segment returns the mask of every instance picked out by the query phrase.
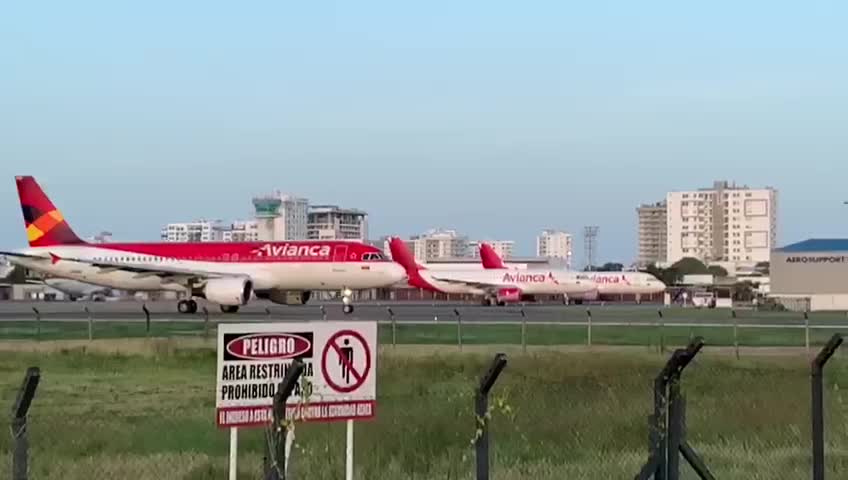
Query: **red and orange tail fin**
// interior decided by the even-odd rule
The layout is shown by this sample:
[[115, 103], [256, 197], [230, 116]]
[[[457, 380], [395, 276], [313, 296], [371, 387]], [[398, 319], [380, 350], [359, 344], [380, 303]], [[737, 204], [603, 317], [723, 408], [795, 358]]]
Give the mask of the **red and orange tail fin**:
[[389, 244], [392, 260], [398, 263], [407, 270], [408, 276], [420, 270], [424, 269], [424, 267], [418, 264], [404, 241], [398, 237], [393, 237], [389, 242]]
[[75, 244], [82, 244], [86, 243], [75, 234], [59, 211], [52, 203], [32, 176], [16, 176], [16, 182], [25, 224], [29, 246], [34, 247]]
[[484, 269], [500, 269], [507, 268], [500, 257], [490, 245], [486, 243], [481, 243], [480, 248], [480, 257]]

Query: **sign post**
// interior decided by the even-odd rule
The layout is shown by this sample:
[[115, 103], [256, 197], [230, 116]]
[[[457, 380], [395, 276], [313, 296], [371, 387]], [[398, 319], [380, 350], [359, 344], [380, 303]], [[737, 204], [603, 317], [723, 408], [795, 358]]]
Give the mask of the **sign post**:
[[346, 479], [351, 480], [353, 473], [353, 421], [374, 418], [376, 409], [377, 322], [322, 322], [222, 324], [218, 327], [216, 409], [217, 427], [231, 429], [230, 479], [234, 479], [237, 453], [237, 429], [263, 427], [274, 421], [273, 404], [276, 391], [295, 359], [302, 361], [305, 384], [297, 383], [285, 403], [285, 419], [318, 422], [347, 421]]

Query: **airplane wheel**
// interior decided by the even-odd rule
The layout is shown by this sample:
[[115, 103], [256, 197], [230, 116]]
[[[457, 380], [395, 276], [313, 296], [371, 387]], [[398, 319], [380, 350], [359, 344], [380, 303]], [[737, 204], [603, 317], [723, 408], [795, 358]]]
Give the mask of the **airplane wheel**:
[[223, 313], [235, 313], [239, 310], [239, 306], [235, 305], [221, 305], [220, 308]]
[[198, 308], [197, 302], [192, 299], [187, 301], [189, 306], [189, 313], [193, 314], [197, 312]]
[[352, 313], [354, 310], [354, 309], [353, 305], [349, 304], [345, 304], [343, 307], [343, 313], [348, 314]]
[[[177, 309], [178, 307], [178, 312], [184, 314], [188, 314], [193, 313], [191, 307], [191, 303], [194, 303], [193, 302], [186, 300], [181, 300], [178, 302]], [[194, 306], [194, 307], [196, 311], [196, 302]]]

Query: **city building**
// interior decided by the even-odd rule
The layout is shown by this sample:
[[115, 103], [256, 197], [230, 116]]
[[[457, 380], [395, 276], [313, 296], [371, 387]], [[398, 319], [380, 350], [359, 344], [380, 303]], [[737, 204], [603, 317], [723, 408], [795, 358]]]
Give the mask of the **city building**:
[[230, 227], [221, 231], [221, 241], [236, 242], [245, 242], [260, 241], [259, 221], [255, 220], [238, 220], [233, 222]]
[[162, 241], [171, 242], [205, 242], [220, 241], [222, 225], [220, 220], [210, 221], [201, 219], [190, 222], [169, 223], [161, 229], [160, 237]]
[[[432, 229], [420, 235], [412, 236], [406, 243], [409, 249], [420, 263], [426, 263], [438, 259], [467, 257], [468, 247], [468, 238], [459, 234], [454, 230], [436, 229]], [[384, 250], [390, 257], [390, 252], [388, 244], [388, 239], [383, 239], [384, 243]]]
[[769, 260], [770, 253], [776, 242], [777, 192], [774, 188], [752, 189], [746, 186], [737, 186], [724, 181], [715, 181], [713, 187], [696, 190], [668, 192], [666, 197], [667, 219], [667, 263], [673, 263], [685, 257], [695, 257], [706, 263], [718, 262], [755, 263]]
[[637, 208], [638, 222], [638, 258], [637, 265], [643, 268], [653, 264], [666, 262], [668, 238], [667, 231], [667, 206], [665, 200], [652, 204], [643, 204]]
[[368, 214], [362, 210], [341, 208], [334, 205], [313, 205], [308, 208], [307, 223], [307, 238], [311, 240], [349, 240], [364, 241], [368, 240]]
[[259, 241], [307, 240], [308, 204], [307, 199], [285, 194], [278, 191], [271, 194], [254, 197], [252, 201], [255, 209], [255, 217], [258, 223]]
[[571, 268], [573, 252], [573, 240], [572, 235], [567, 232], [549, 229], [545, 229], [537, 238], [537, 247], [536, 251], [538, 257], [553, 258], [562, 260], [567, 268]]
[[480, 241], [470, 241], [467, 246], [467, 254], [472, 258], [478, 259], [480, 256], [480, 243], [488, 243], [498, 255], [503, 259], [507, 259], [513, 256], [515, 242], [511, 240], [484, 240]]

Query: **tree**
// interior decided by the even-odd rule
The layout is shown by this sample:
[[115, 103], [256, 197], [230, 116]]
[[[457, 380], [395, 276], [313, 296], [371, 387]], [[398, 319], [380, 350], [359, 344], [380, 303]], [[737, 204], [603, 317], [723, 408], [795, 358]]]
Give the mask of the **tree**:
[[733, 299], [737, 301], [746, 302], [751, 302], [755, 296], [754, 286], [751, 282], [746, 280], [746, 281], [736, 283], [733, 288]]
[[727, 270], [722, 267], [718, 265], [708, 266], [708, 273], [714, 276], [715, 277], [726, 277], [729, 275], [728, 274]]
[[681, 276], [685, 275], [700, 274], [710, 274], [709, 270], [705, 264], [696, 258], [690, 257], [685, 257], [675, 263], [670, 267], [678, 271]]
[[619, 263], [607, 262], [597, 270], [599, 271], [608, 272], [619, 271], [623, 271], [624, 267], [623, 264]]

